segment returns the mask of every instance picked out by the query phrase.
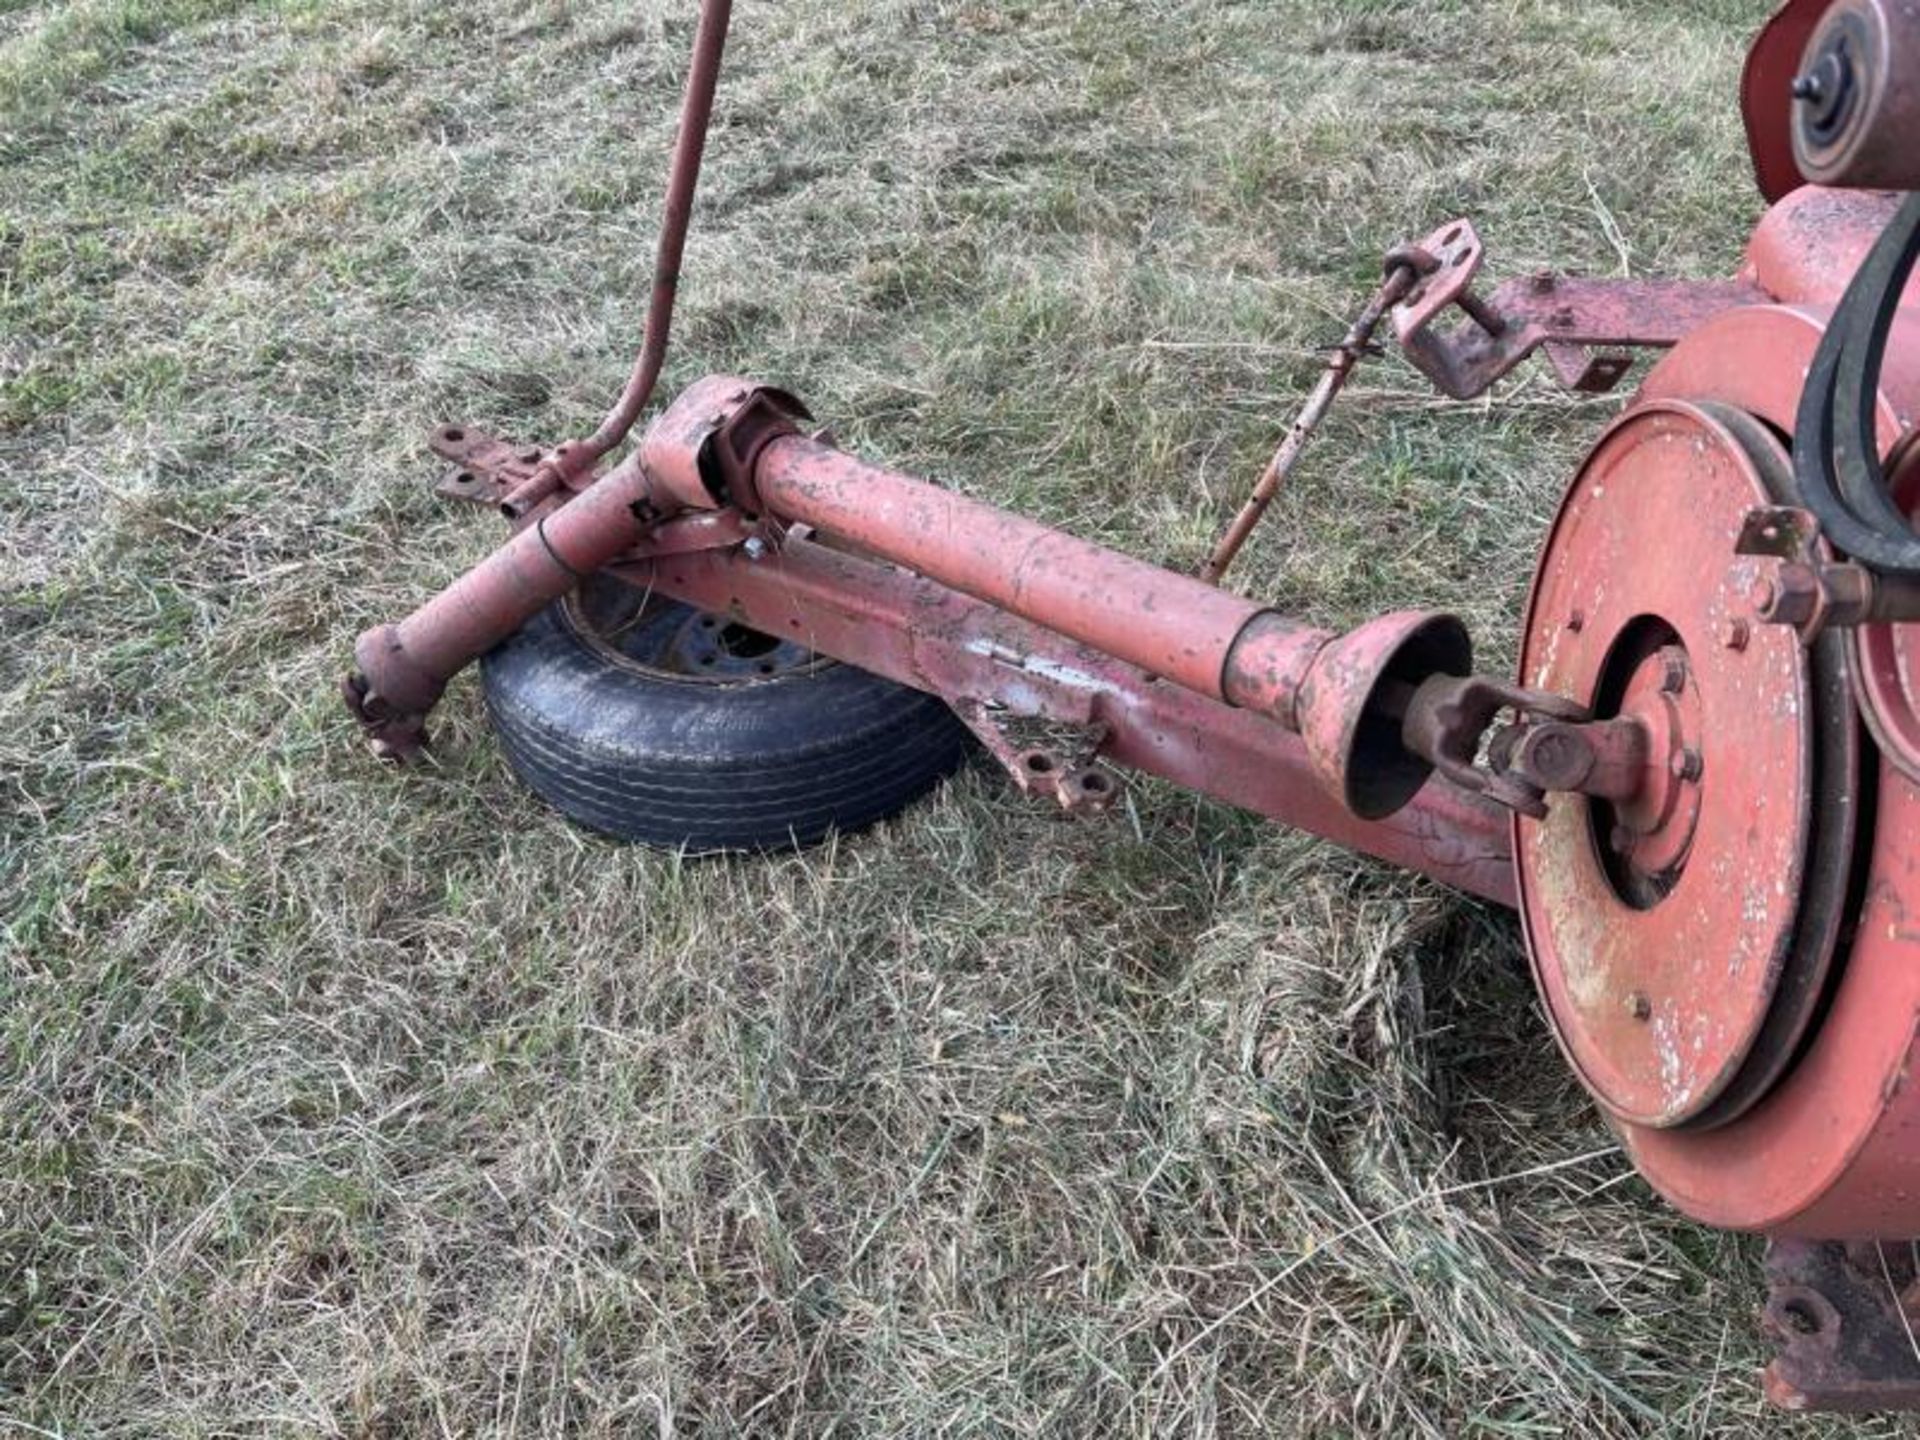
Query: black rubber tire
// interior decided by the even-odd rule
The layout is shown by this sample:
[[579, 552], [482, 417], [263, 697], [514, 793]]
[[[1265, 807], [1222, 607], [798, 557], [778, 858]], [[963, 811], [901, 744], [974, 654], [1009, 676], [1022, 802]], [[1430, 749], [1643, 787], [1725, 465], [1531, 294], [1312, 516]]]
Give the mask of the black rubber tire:
[[734, 685], [679, 679], [623, 661], [586, 635], [563, 601], [543, 612], [481, 661], [485, 703], [510, 765], [525, 784], [570, 819], [606, 835], [696, 854], [800, 847], [888, 818], [931, 790], [963, 761], [972, 743], [968, 731], [942, 701], [848, 665], [829, 663]]

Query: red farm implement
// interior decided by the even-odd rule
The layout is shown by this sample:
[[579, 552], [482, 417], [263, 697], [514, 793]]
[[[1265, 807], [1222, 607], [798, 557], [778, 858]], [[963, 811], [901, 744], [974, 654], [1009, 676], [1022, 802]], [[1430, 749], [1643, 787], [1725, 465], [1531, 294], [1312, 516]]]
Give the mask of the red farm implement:
[[[1700, 1222], [1769, 1236], [1770, 1396], [1794, 1409], [1920, 1409], [1920, 1084], [1920, 532], [1920, 286], [1920, 0], [1793, 0], [1763, 30], [1748, 59], [1742, 105], [1766, 210], [1732, 279], [1647, 281], [1537, 274], [1482, 288], [1483, 242], [1465, 219], [1400, 248], [1255, 492], [1198, 577], [1163, 570], [842, 452], [793, 395], [746, 379], [707, 378], [679, 395], [617, 459], [659, 376], [730, 7], [705, 3], [672, 169], [645, 346], [620, 400], [594, 435], [546, 450], [445, 426], [431, 443], [453, 466], [442, 491], [489, 503], [512, 523], [501, 548], [410, 616], [361, 636], [346, 698], [380, 754], [408, 756], [450, 677], [484, 655], [489, 709], [518, 773], [573, 818], [615, 834], [702, 851], [799, 843], [897, 811], [959, 762], [970, 734], [1019, 785], [1079, 813], [1111, 805], [1128, 769], [1157, 775], [1518, 909], [1546, 1013], [1567, 1058], [1652, 1186]], [[1452, 615], [1409, 608], [1328, 634], [1217, 584], [1379, 326], [1445, 395], [1474, 397], [1537, 351], [1575, 389], [1613, 389], [1642, 349], [1661, 353], [1575, 474], [1540, 548], [1513, 677], [1476, 673], [1468, 628]]]

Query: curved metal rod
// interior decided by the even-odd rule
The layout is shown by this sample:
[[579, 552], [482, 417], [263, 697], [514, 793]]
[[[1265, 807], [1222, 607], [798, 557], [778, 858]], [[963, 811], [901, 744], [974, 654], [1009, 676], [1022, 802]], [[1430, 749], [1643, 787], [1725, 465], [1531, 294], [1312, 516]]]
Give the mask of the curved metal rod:
[[564, 484], [585, 474], [626, 437], [649, 401], [662, 370], [667, 352], [680, 269], [732, 10], [731, 0], [703, 0], [671, 163], [642, 348], [618, 399], [588, 438], [564, 444], [503, 502], [501, 508], [511, 519], [521, 517]]

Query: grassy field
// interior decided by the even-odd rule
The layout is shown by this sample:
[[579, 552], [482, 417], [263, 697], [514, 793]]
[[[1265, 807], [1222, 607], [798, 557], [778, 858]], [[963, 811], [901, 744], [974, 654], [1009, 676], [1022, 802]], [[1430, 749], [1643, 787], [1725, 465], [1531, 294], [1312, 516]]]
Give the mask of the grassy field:
[[[494, 539], [489, 523], [433, 501], [424, 430], [452, 417], [555, 440], [591, 421], [626, 371], [693, 0], [0, 0], [0, 1432], [70, 1435], [1825, 1435], [1841, 1428], [1771, 1417], [1756, 1398], [1757, 1247], [1679, 1221], [1644, 1190], [1551, 1049], [1506, 915], [1152, 784], [1106, 822], [1068, 824], [977, 769], [898, 822], [803, 857], [703, 864], [613, 847], [569, 829], [515, 788], [462, 681], [444, 706], [436, 764], [401, 774], [367, 760], [333, 695], [353, 634], [421, 598]], [[1732, 87], [1762, 0], [868, 2], [756, 0], [738, 14], [668, 387], [725, 367], [792, 385], [855, 447], [1160, 560], [1190, 566], [1264, 456], [1389, 244], [1470, 211], [1506, 273], [1557, 262], [1607, 273], [1727, 272], [1756, 213]], [[1368, 370], [1244, 564], [1239, 584], [1329, 623], [1403, 601], [1461, 608], [1501, 660], [1539, 526], [1610, 402], [1574, 402], [1531, 373], [1488, 403], [1444, 408], [1397, 359]]]

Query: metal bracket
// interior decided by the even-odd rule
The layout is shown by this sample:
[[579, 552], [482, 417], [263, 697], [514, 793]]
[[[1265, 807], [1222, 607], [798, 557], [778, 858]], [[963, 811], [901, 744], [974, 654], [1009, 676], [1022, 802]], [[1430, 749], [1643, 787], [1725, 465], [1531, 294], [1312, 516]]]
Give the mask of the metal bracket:
[[[1415, 265], [1423, 278], [1393, 312], [1396, 335], [1409, 360], [1446, 395], [1462, 400], [1477, 396], [1542, 347], [1562, 384], [1579, 392], [1600, 393], [1614, 389], [1630, 369], [1635, 348], [1667, 348], [1722, 311], [1767, 300], [1759, 288], [1738, 282], [1585, 279], [1540, 273], [1503, 283], [1486, 299], [1474, 293], [1473, 284], [1485, 261], [1485, 248], [1472, 223], [1463, 218], [1442, 226], [1416, 245], [1400, 247], [1388, 257]], [[1466, 321], [1444, 335], [1437, 329], [1442, 313], [1455, 308], [1465, 313]]]
[[484, 431], [456, 424], [440, 425], [430, 436], [430, 449], [452, 464], [435, 485], [435, 493], [444, 498], [481, 504], [497, 510], [513, 490], [530, 477], [546, 453], [538, 446], [520, 446]]
[[1793, 626], [1805, 644], [1812, 644], [1828, 627], [1847, 628], [1880, 622], [1896, 623], [1920, 620], [1920, 577], [1881, 573], [1853, 562], [1829, 560], [1819, 521], [1811, 511], [1795, 507], [1759, 507], [1747, 513], [1735, 545], [1735, 554], [1780, 560], [1772, 574], [1757, 578], [1750, 599], [1761, 622]]
[[1780, 1351], [1764, 1374], [1768, 1399], [1788, 1410], [1862, 1413], [1920, 1408], [1920, 1291], [1912, 1243], [1826, 1243], [1792, 1239], [1771, 1239], [1764, 1264], [1769, 1288], [1761, 1319]]
[[1104, 722], [1076, 727], [1033, 717], [1021, 717], [990, 703], [967, 699], [950, 702], [955, 711], [1024, 793], [1049, 795], [1071, 816], [1098, 814], [1110, 808], [1125, 790], [1121, 776], [1094, 761], [1110, 734]]

